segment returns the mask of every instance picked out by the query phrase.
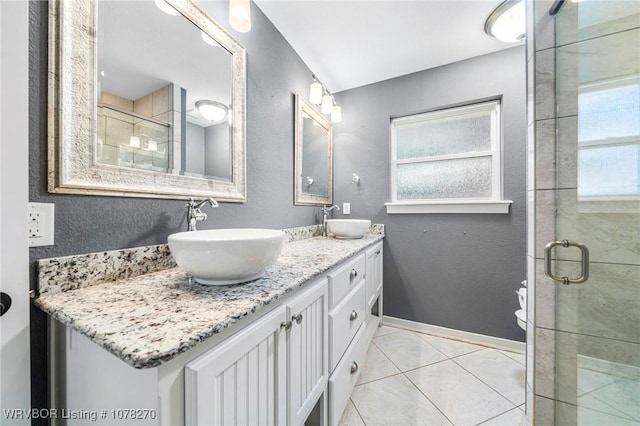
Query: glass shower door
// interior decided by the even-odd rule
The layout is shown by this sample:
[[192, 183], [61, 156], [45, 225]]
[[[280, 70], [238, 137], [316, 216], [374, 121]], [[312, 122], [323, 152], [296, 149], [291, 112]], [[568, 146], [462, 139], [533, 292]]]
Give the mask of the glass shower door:
[[566, 2], [556, 17], [556, 144], [555, 241], [550, 241], [545, 251], [546, 274], [555, 280], [553, 295], [555, 299], [555, 424], [563, 425], [640, 425], [640, 0], [583, 1]]

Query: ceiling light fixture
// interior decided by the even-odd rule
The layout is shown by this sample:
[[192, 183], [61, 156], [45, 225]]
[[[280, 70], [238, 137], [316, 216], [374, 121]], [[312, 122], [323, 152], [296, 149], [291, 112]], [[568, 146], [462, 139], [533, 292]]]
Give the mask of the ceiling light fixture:
[[485, 25], [485, 32], [501, 41], [508, 43], [516, 43], [522, 41], [525, 37], [526, 26], [525, 13], [525, 4], [524, 0], [506, 0], [497, 7], [486, 20]]
[[168, 15], [177, 16], [179, 15], [179, 12], [172, 6], [164, 0], [154, 0], [155, 5], [162, 11]]
[[247, 32], [251, 30], [251, 25], [250, 0], [230, 0], [229, 7], [229, 22], [232, 28], [239, 32]]
[[209, 100], [200, 100], [195, 103], [196, 108], [205, 119], [214, 122], [218, 122], [223, 120], [226, 116], [228, 112], [229, 108], [225, 105], [221, 103], [215, 101]]

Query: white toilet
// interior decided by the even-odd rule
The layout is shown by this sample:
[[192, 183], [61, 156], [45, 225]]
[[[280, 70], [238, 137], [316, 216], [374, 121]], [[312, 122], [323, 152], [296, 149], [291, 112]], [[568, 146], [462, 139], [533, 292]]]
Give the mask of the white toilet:
[[515, 315], [517, 320], [517, 324], [524, 330], [526, 330], [527, 314], [526, 310], [527, 292], [527, 287], [526, 289], [527, 281], [525, 280], [521, 283], [524, 287], [519, 288], [516, 292], [518, 296], [519, 304], [521, 309], [515, 311]]

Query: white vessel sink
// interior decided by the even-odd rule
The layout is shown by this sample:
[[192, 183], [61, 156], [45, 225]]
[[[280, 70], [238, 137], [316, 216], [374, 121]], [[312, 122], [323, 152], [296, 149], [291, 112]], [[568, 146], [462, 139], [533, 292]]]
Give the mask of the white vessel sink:
[[334, 234], [335, 237], [341, 239], [353, 239], [362, 238], [369, 229], [371, 222], [370, 220], [354, 219], [327, 219], [327, 230], [329, 234]]
[[178, 266], [194, 277], [197, 282], [207, 285], [221, 285], [242, 283], [260, 278], [268, 266], [275, 262], [281, 253], [285, 238], [284, 232], [279, 230], [263, 229], [217, 229], [175, 233], [168, 236], [168, 244], [172, 254]]

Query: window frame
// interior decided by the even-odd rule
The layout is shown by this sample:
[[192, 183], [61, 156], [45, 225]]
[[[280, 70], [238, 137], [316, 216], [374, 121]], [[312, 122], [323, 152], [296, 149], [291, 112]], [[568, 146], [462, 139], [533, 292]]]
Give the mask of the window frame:
[[[390, 124], [390, 182], [391, 202], [385, 204], [388, 214], [437, 213], [466, 213], [507, 214], [512, 201], [503, 199], [502, 134], [501, 99], [495, 99], [481, 101], [398, 117], [391, 117]], [[454, 198], [444, 198], [397, 200], [397, 174], [399, 165], [472, 158], [486, 158], [491, 157], [491, 193], [490, 197]], [[405, 159], [397, 160], [397, 139], [396, 129], [400, 126], [415, 123], [454, 117], [465, 117], [475, 113], [483, 113], [489, 111], [491, 122], [491, 134], [490, 149], [488, 150]]]

